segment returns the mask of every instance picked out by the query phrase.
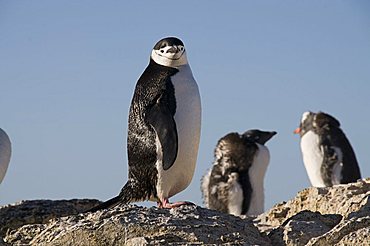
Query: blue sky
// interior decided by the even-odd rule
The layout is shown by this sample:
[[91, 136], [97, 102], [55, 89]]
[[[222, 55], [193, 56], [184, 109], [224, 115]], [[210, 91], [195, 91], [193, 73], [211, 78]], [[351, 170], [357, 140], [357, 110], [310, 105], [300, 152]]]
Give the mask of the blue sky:
[[51, 199], [94, 198], [105, 200], [118, 194], [127, 179], [126, 131], [128, 110], [136, 81], [147, 65], [151, 49], [158, 40], [167, 36], [178, 36], [185, 43], [191, 68], [200, 88], [202, 103], [202, 131], [197, 168], [191, 185], [171, 200], [189, 200], [201, 205], [200, 178], [213, 163], [213, 151], [218, 139], [228, 133], [235, 131], [242, 132], [254, 128], [278, 131], [277, 135], [267, 144], [270, 150], [271, 158], [265, 181], [266, 209], [278, 202], [290, 199], [300, 190], [310, 185], [302, 161], [298, 137], [292, 133], [299, 123], [302, 113], [307, 110], [328, 112], [339, 119], [355, 150], [364, 177], [370, 177], [369, 155], [370, 123], [370, 4], [366, 1], [240, 1], [188, 1], [184, 2], [162, 1], [150, 1], [128, 4], [121, 1], [46, 1], [0, 1], [0, 127], [6, 131], [12, 140], [13, 153], [8, 172], [0, 187], [0, 205], [27, 199]]

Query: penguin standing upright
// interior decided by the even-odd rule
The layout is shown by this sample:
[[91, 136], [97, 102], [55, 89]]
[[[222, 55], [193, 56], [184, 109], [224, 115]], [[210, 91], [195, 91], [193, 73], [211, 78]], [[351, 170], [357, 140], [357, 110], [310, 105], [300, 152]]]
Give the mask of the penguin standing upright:
[[147, 200], [156, 201], [159, 208], [172, 208], [188, 203], [184, 202], [170, 203], [169, 198], [185, 189], [191, 182], [195, 169], [200, 138], [201, 120], [201, 104], [199, 90], [187, 60], [186, 50], [182, 41], [174, 37], [168, 37], [157, 42], [152, 50], [149, 64], [137, 82], [129, 111], [127, 144], [128, 158], [128, 180], [122, 189], [119, 195], [90, 210], [93, 211], [114, 206], [119, 203], [127, 203]]
[[276, 134], [273, 130], [272, 132], [256, 130], [250, 130], [241, 135], [237, 133], [230, 133], [223, 137], [219, 140], [215, 149], [215, 158], [213, 166], [203, 177], [201, 181], [201, 189], [206, 207], [212, 209], [236, 215], [256, 215], [261, 214], [264, 210], [264, 178], [270, 158], [269, 150], [264, 144]]
[[9, 138], [7, 134], [0, 128], [0, 185], [7, 171], [8, 166], [10, 161], [11, 155], [11, 143]]
[[344, 184], [356, 181], [361, 178], [360, 170], [353, 150], [350, 143], [342, 130], [341, 130], [339, 121], [332, 116], [322, 112], [315, 113], [311, 112], [304, 112], [299, 127], [293, 132], [300, 135], [301, 139], [300, 144], [304, 163], [311, 185], [317, 187], [326, 187], [340, 184]]

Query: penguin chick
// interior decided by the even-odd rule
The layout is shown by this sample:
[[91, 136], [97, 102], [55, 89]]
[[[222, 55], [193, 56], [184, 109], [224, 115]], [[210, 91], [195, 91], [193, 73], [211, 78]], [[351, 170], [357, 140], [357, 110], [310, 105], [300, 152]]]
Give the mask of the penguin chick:
[[264, 187], [263, 183], [270, 157], [268, 148], [264, 144], [277, 133], [264, 131], [254, 129], [248, 131], [241, 135], [237, 133], [230, 133], [220, 139], [217, 144], [214, 154], [214, 163], [212, 167], [203, 177], [201, 181], [201, 188], [205, 205], [208, 208], [236, 215], [258, 215], [264, 211]]

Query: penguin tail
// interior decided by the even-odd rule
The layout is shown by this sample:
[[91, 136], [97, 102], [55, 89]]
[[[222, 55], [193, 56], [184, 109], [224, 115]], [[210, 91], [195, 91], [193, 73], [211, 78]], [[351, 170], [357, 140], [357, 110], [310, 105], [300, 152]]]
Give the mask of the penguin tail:
[[113, 207], [118, 204], [120, 203], [120, 196], [116, 196], [90, 209], [84, 212], [95, 212], [100, 210], [109, 208]]
[[122, 187], [121, 191], [119, 195], [108, 200], [84, 212], [95, 212], [100, 210], [105, 209], [111, 208], [119, 204], [127, 204], [134, 200], [133, 198], [132, 200], [132, 185], [129, 183], [131, 182], [127, 182], [123, 188]]

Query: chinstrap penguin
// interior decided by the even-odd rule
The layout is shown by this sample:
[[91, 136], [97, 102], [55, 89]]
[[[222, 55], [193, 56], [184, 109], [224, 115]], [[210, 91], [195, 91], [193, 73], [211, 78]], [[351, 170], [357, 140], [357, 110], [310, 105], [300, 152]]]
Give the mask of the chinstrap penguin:
[[339, 184], [345, 184], [356, 181], [361, 178], [360, 170], [353, 150], [349, 141], [342, 130], [341, 130], [339, 121], [332, 116], [322, 112], [315, 113], [311, 112], [304, 112], [299, 127], [293, 132], [300, 135], [300, 144], [303, 160], [311, 185], [315, 187], [327, 187]]
[[269, 150], [264, 144], [277, 133], [274, 131], [249, 130], [241, 135], [237, 133], [230, 133], [220, 139], [218, 142], [214, 152], [214, 163], [212, 167], [203, 177], [201, 181], [201, 186], [204, 202], [207, 208], [216, 210], [236, 215], [256, 215], [261, 214], [264, 210], [264, 178], [270, 158]]
[[11, 143], [9, 138], [7, 134], [0, 128], [0, 183], [1, 185], [2, 181], [4, 178], [7, 171], [11, 156]]
[[94, 211], [113, 206], [120, 203], [124, 204], [147, 200], [156, 201], [159, 208], [171, 208], [189, 203], [185, 202], [170, 203], [169, 198], [185, 189], [191, 182], [195, 169], [200, 138], [201, 122], [201, 104], [199, 90], [187, 60], [186, 50], [182, 41], [174, 37], [168, 37], [157, 42], [152, 50], [149, 64], [137, 82], [129, 111], [127, 144], [128, 160], [128, 180], [122, 189], [119, 195], [90, 210]]

